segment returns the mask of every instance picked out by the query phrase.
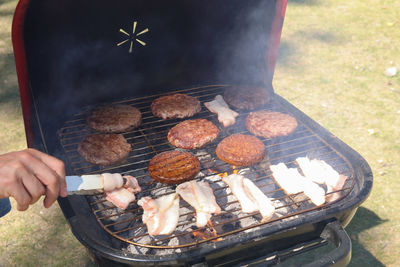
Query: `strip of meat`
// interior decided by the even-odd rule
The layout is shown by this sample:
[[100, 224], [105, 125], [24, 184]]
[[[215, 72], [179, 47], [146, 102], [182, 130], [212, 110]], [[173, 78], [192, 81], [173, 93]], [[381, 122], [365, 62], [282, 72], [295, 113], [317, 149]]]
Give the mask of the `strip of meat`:
[[225, 127], [235, 124], [236, 120], [234, 119], [239, 115], [236, 111], [231, 110], [221, 95], [217, 95], [213, 101], [204, 103], [205, 106], [210, 112], [215, 113], [218, 115], [218, 119], [224, 126]]
[[[329, 193], [342, 189], [346, 181], [347, 177], [340, 174], [336, 171], [328, 164], [322, 160], [313, 159], [311, 160], [307, 157], [301, 157], [296, 159], [296, 161], [300, 167], [305, 176], [317, 183], [321, 184], [325, 184], [327, 187], [327, 193]], [[337, 192], [329, 195], [329, 201], [334, 201], [340, 197], [340, 193]]]
[[309, 178], [314, 182], [318, 183], [319, 184], [325, 184], [325, 177], [324, 173], [321, 173], [317, 170], [320, 168], [313, 168], [313, 162], [307, 157], [300, 157], [296, 159], [296, 163], [298, 164], [302, 171], [305, 176]]
[[222, 179], [230, 188], [233, 194], [235, 195], [239, 202], [241, 206], [243, 212], [248, 213], [254, 212], [258, 210], [258, 207], [253, 197], [247, 193], [244, 187], [243, 181], [244, 177], [241, 175], [236, 174], [232, 174], [232, 175], [227, 176]]
[[124, 188], [125, 188], [130, 191], [130, 192], [135, 193], [141, 192], [141, 188], [139, 184], [138, 183], [137, 179], [135, 177], [128, 175], [126, 175], [122, 177], [127, 179], [125, 186], [124, 184]]
[[253, 197], [263, 218], [262, 221], [266, 221], [273, 217], [274, 211], [275, 213], [275, 208], [271, 201], [250, 179], [244, 178], [243, 181], [244, 186], [247, 193]]
[[319, 186], [311, 180], [301, 175], [296, 168], [288, 168], [284, 163], [280, 163], [277, 165], [270, 165], [274, 178], [284, 191], [290, 194], [294, 194], [302, 192], [307, 196], [308, 196], [313, 203], [318, 206], [325, 203], [325, 193], [324, 189]]
[[107, 200], [111, 202], [116, 206], [121, 209], [125, 210], [131, 202], [132, 202], [136, 199], [134, 194], [127, 189], [125, 188], [120, 188], [110, 191], [106, 191], [105, 194], [106, 200]]
[[219, 214], [221, 211], [221, 209], [216, 202], [216, 200], [211, 187], [209, 186], [208, 182], [199, 181], [199, 182], [194, 181], [190, 181], [179, 185], [176, 188], [176, 192], [187, 202], [196, 209], [196, 219], [197, 217], [196, 226], [199, 227], [204, 227], [210, 219], [212, 214]]
[[147, 226], [148, 231], [150, 235], [154, 236], [159, 235], [168, 235], [172, 233], [175, 229], [177, 225], [179, 217], [179, 196], [176, 194], [171, 194], [169, 195], [163, 196], [156, 199], [155, 200], [149, 197], [144, 197], [139, 200], [137, 204], [143, 207], [143, 213], [142, 220]]
[[[106, 191], [106, 186], [105, 189], [105, 195], [107, 200], [113, 203], [117, 207], [125, 210], [131, 202], [133, 202], [136, 198], [134, 194], [140, 192], [141, 189], [136, 178], [127, 175], [122, 177], [126, 179], [126, 184], [121, 188]], [[123, 182], [121, 174], [114, 174], [110, 176], [102, 176], [105, 177], [109, 177], [105, 181], [108, 179], [108, 183], [111, 184], [112, 182], [112, 178], [118, 178], [116, 179], [118, 182], [120, 177]], [[112, 187], [107, 187], [110, 188]]]
[[[340, 198], [340, 197], [342, 193], [340, 192], [335, 192], [333, 191], [341, 190], [343, 187], [348, 177], [344, 175], [340, 174], [339, 177], [339, 181], [337, 187], [334, 188], [334, 187], [327, 186], [327, 195], [328, 193], [327, 200], [331, 202], [332, 202]], [[335, 193], [332, 193], [333, 192]]]
[[303, 192], [303, 190], [302, 179], [298, 179], [300, 175], [297, 170], [293, 168], [289, 169], [288, 169], [284, 163], [278, 163], [280, 164], [270, 166], [273, 176], [276, 181], [282, 188], [286, 193], [291, 194], [295, 194]]
[[243, 212], [248, 213], [259, 211], [263, 217], [263, 221], [270, 219], [273, 215], [275, 211], [275, 208], [269, 198], [250, 180], [238, 174], [232, 174], [227, 176], [222, 179], [230, 188], [233, 194], [238, 200], [241, 206]]
[[311, 160], [307, 157], [296, 158], [296, 161], [299, 165], [305, 176], [308, 177], [314, 181], [321, 184], [325, 184], [329, 187], [337, 189], [341, 189], [345, 183], [345, 179], [342, 178], [338, 172], [334, 170], [331, 166], [324, 161], [315, 159]]
[[124, 183], [122, 175], [118, 173], [112, 173], [114, 174], [108, 173], [102, 173], [103, 185], [104, 192], [105, 191], [111, 191], [115, 189], [120, 188], [122, 187]]
[[299, 174], [301, 179], [303, 179], [302, 184], [303, 182], [303, 190], [305, 195], [308, 196], [313, 203], [318, 206], [324, 204], [326, 200], [325, 199], [325, 190], [317, 184], [313, 182], [305, 177], [301, 176], [300, 172]]

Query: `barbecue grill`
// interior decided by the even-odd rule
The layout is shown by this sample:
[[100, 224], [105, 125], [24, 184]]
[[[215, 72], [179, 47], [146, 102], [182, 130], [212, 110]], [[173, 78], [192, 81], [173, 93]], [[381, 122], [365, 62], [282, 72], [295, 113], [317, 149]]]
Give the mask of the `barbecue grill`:
[[[202, 228], [194, 227], [195, 211], [181, 199], [179, 225], [171, 235], [151, 237], [141, 219], [142, 210], [135, 201], [125, 210], [120, 210], [107, 201], [102, 194], [90, 196], [72, 196], [58, 201], [75, 237], [86, 247], [100, 265], [119, 264], [144, 265], [191, 265], [196, 264], [225, 266], [274, 264], [288, 256], [317, 247], [330, 241], [336, 248], [318, 260], [315, 265], [345, 264], [350, 261], [351, 242], [343, 228], [350, 222], [358, 207], [369, 195], [372, 185], [372, 173], [366, 161], [356, 152], [273, 91], [272, 80], [287, 1], [238, 0], [188, 1], [181, 0], [165, 1], [114, 1], [20, 0], [15, 12], [13, 24], [13, 42], [28, 145], [64, 160], [69, 176], [107, 172], [115, 172], [136, 176], [143, 191], [136, 197], [149, 196], [154, 198], [174, 192], [175, 187], [154, 182], [147, 173], [148, 161], [158, 153], [176, 149], [167, 142], [167, 133], [180, 119], [162, 120], [153, 116], [150, 107], [152, 101], [159, 96], [175, 93], [182, 93], [196, 97], [202, 104], [202, 109], [194, 118], [206, 118], [219, 125], [216, 115], [209, 112], [202, 103], [211, 101], [229, 85], [252, 85], [265, 87], [272, 96], [270, 103], [261, 108], [290, 114], [296, 118], [299, 124], [294, 133], [284, 137], [261, 139], [266, 146], [267, 156], [258, 164], [247, 167], [232, 166], [219, 160], [215, 154], [216, 145], [225, 137], [235, 133], [247, 133], [244, 121], [249, 112], [241, 111], [236, 124], [227, 128], [219, 127], [221, 132], [217, 141], [192, 151], [201, 161], [201, 170], [195, 179], [208, 181], [223, 212], [212, 217], [212, 223]], [[86, 118], [93, 106], [122, 103], [138, 107], [143, 114], [143, 122], [139, 128], [121, 133], [134, 146], [128, 158], [119, 164], [103, 167], [85, 162], [77, 151], [78, 144], [89, 134], [95, 132], [86, 125]], [[337, 194], [341, 197], [317, 207], [303, 193], [287, 195], [273, 179], [269, 166], [282, 162], [293, 167], [295, 159], [302, 156], [321, 159], [348, 178], [343, 188], [329, 194]], [[272, 200], [277, 211], [271, 220], [262, 223], [259, 213], [244, 214], [240, 210], [240, 205], [220, 178], [233, 173], [239, 173], [252, 180]]]

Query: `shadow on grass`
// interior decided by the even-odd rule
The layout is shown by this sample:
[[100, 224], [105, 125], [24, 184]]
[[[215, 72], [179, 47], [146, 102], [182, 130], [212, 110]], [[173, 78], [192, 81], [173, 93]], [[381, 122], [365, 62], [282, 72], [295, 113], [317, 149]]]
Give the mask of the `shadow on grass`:
[[308, 30], [310, 31], [300, 31], [296, 32], [295, 36], [300, 36], [304, 39], [306, 39], [312, 41], [319, 41], [319, 42], [331, 45], [338, 45], [343, 44], [343, 38], [336, 33], [328, 31], [312, 31]]
[[[377, 258], [364, 248], [358, 238], [359, 234], [366, 230], [386, 222], [386, 221], [381, 219], [373, 212], [363, 207], [360, 207], [348, 227], [346, 227], [346, 231], [351, 238], [352, 246], [352, 257], [349, 266], [378, 267], [384, 266]], [[326, 245], [312, 250], [293, 257], [282, 262], [278, 267], [293, 267], [302, 266], [318, 260], [323, 256], [335, 249], [334, 245], [330, 243]]]
[[298, 50], [295, 45], [293, 45], [291, 44], [293, 43], [282, 40], [279, 46], [279, 50], [277, 62], [280, 64], [286, 65], [295, 58], [296, 55]]
[[10, 11], [0, 11], [0, 17], [12, 17], [14, 13], [14, 10]]
[[359, 234], [364, 231], [371, 228], [387, 222], [387, 220], [383, 220], [380, 218], [372, 211], [363, 207], [359, 207], [356, 214], [350, 223], [346, 228], [346, 231], [349, 235], [351, 239], [352, 243], [352, 258], [351, 262], [349, 266], [384, 266], [377, 258], [364, 248], [359, 239]]
[[[6, 10], [4, 10], [0, 11], [0, 15], [1, 17], [5, 17], [9, 16], [12, 17], [14, 13], [15, 6], [9, 9], [8, 7]], [[0, 0], [0, 7], [5, 4], [12, 2], [16, 3], [14, 4], [16, 5], [18, 1], [12, 0]]]
[[11, 2], [17, 2], [14, 0], [0, 0], [0, 5]]
[[336, 33], [328, 31], [320, 31], [311, 30], [307, 31], [299, 31], [293, 34], [290, 38], [286, 39], [285, 37], [281, 40], [279, 48], [278, 60], [278, 64], [291, 65], [290, 63], [295, 61], [299, 64], [299, 60], [295, 57], [301, 56], [302, 51], [301, 51], [303, 47], [309, 47], [309, 44], [302, 44], [306, 39], [308, 43], [309, 42], [315, 42], [323, 44], [327, 44], [333, 46], [338, 45], [342, 45], [345, 40], [341, 36]]
[[308, 5], [316, 5], [318, 4], [318, 0], [288, 0], [288, 4], [290, 5], [291, 4]]

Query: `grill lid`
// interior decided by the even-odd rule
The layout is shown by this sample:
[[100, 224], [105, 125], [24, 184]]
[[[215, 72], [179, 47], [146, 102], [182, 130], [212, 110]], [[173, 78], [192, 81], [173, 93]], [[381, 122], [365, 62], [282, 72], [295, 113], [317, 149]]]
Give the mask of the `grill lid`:
[[[93, 1], [60, 0], [56, 2], [49, 0], [20, 0], [14, 16], [13, 29], [13, 40], [26, 126], [35, 140], [27, 140], [30, 146], [43, 142], [53, 144], [55, 133], [69, 117], [79, 112], [81, 107], [98, 103], [116, 101], [121, 99], [154, 94], [163, 90], [207, 82], [262, 85], [272, 91], [272, 80], [286, 4], [286, 0], [267, 1], [259, 0], [242, 1], [238, 0], [194, 0], [190, 1], [180, 0], [165, 1], [161, 0], [139, 1], [118, 0], [112, 2], [103, 0]], [[53, 145], [47, 145], [48, 152], [55, 153]], [[35, 121], [42, 126], [42, 132], [38, 131]], [[60, 118], [56, 122], [51, 117]]]

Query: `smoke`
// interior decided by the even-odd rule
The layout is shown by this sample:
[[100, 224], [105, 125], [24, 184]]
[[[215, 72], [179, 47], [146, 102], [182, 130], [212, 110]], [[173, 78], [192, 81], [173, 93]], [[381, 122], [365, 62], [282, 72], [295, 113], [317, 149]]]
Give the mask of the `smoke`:
[[[62, 122], [89, 106], [182, 88], [213, 83], [259, 85], [270, 87], [264, 82], [268, 72], [265, 57], [270, 29], [275, 11], [275, 1], [256, 0], [206, 1], [158, 1], [150, 3], [144, 0], [132, 1], [118, 1], [112, 5], [107, 1], [98, 1], [95, 8], [89, 2], [77, 8], [73, 1], [61, 1], [55, 4], [49, 0], [32, 4], [31, 12], [26, 21], [26, 40], [33, 94], [35, 96], [40, 118], [46, 132], [52, 135], [62, 126]], [[133, 21], [137, 21], [138, 30], [149, 29], [148, 33], [139, 36], [146, 46], [134, 41], [133, 52], [129, 54], [127, 45], [116, 46], [122, 40], [120, 29], [124, 29], [131, 35]]]
[[267, 73], [267, 68], [265, 55], [268, 48], [269, 33], [275, 11], [275, 1], [248, 1], [247, 5], [243, 5], [242, 7], [232, 11], [228, 16], [234, 16], [230, 26], [231, 27], [226, 39], [221, 41], [223, 48], [218, 55], [219, 80], [229, 81], [234, 84], [248, 84], [269, 86], [267, 84], [263, 84]]

